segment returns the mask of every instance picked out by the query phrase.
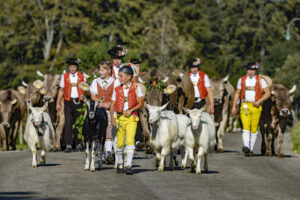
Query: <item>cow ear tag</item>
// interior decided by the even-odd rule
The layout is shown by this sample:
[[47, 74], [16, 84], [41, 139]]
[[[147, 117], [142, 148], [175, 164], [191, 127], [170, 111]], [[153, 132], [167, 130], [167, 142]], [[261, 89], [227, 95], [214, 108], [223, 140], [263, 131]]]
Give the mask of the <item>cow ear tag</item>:
[[39, 93], [44, 95], [45, 93], [45, 89], [43, 88], [39, 91], [41, 92]]
[[24, 95], [25, 95], [25, 88], [22, 86], [18, 86], [18, 88], [17, 88], [20, 93]]
[[35, 88], [40, 89], [42, 87], [43, 83], [41, 80], [37, 80], [33, 82], [34, 87], [37, 87]]

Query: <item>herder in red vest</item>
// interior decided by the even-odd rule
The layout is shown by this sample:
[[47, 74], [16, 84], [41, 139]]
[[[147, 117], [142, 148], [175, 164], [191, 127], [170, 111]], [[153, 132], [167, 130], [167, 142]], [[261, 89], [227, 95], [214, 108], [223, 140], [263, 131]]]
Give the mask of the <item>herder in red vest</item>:
[[243, 128], [242, 133], [242, 137], [244, 146], [243, 146], [242, 150], [246, 156], [253, 156], [253, 149], [257, 138], [257, 134], [258, 126], [262, 109], [262, 103], [270, 97], [270, 90], [268, 85], [266, 81], [258, 75], [255, 74], [259, 67], [259, 63], [250, 62], [252, 63], [247, 64], [247, 75], [239, 79], [238, 82], [236, 92], [234, 98], [232, 110], [232, 114], [235, 115], [237, 111], [236, 110], [237, 104], [239, 97], [241, 101], [240, 114]]
[[[112, 60], [112, 74], [114, 78], [116, 81], [116, 85], [120, 85], [120, 82], [118, 78], [118, 74], [119, 70], [121, 67], [126, 65], [127, 64], [123, 62], [123, 58], [127, 55], [127, 48], [122, 46], [115, 46], [117, 47], [113, 47], [109, 50], [106, 52], [111, 56]], [[137, 83], [137, 75], [135, 70], [132, 66], [133, 72], [133, 82]]]
[[[137, 110], [143, 107], [144, 103], [143, 92], [139, 86], [132, 82], [133, 74], [132, 67], [128, 66], [123, 66], [119, 71], [119, 78], [121, 85], [114, 89], [112, 97], [112, 101], [110, 110], [111, 118], [111, 124], [118, 127], [117, 136], [117, 150], [116, 148], [117, 156], [117, 173], [124, 173], [123, 162], [123, 155], [125, 142], [126, 140], [127, 163], [125, 163], [126, 169], [126, 174], [131, 175], [133, 174], [132, 165], [132, 161], [135, 147], [134, 142], [135, 135], [137, 124], [139, 118], [137, 114]], [[114, 112], [117, 114], [114, 117]]]
[[[104, 123], [104, 121], [107, 121], [105, 115], [108, 114], [107, 117], [109, 120], [109, 113], [107, 113], [110, 109], [112, 93], [113, 93], [115, 79], [111, 76], [110, 77], [111, 71], [111, 62], [109, 61], [101, 61], [98, 67], [100, 77], [93, 80], [93, 81], [90, 87], [91, 96], [92, 100], [96, 101], [100, 101], [100, 102], [96, 111], [96, 116], [97, 120], [100, 120], [100, 126], [103, 127], [107, 127], [106, 130], [102, 130], [102, 127], [100, 131], [106, 131], [105, 146], [106, 163], [108, 164], [112, 164], [113, 160], [112, 151], [112, 144], [113, 146], [112, 137], [111, 126]], [[102, 144], [97, 144], [98, 152], [98, 165], [101, 166], [102, 162], [102, 149], [100, 148]], [[110, 123], [110, 120], [107, 122]]]
[[189, 66], [189, 75], [192, 82], [194, 86], [195, 96], [194, 108], [200, 109], [201, 108], [205, 105], [205, 99], [208, 95], [209, 103], [210, 101], [210, 106], [209, 111], [211, 114], [214, 113], [214, 101], [213, 94], [211, 88], [210, 81], [207, 75], [202, 71], [198, 69], [201, 63], [200, 59], [198, 58], [193, 58], [187, 61], [187, 65]]
[[76, 122], [76, 119], [80, 116], [80, 112], [77, 111], [77, 109], [82, 108], [83, 104], [81, 99], [81, 95], [83, 95], [84, 91], [78, 87], [80, 82], [85, 82], [85, 79], [83, 75], [80, 71], [77, 71], [80, 61], [79, 59], [68, 59], [67, 62], [69, 72], [63, 74], [61, 79], [56, 108], [58, 111], [61, 109], [60, 102], [64, 96], [64, 108], [65, 118], [64, 137], [64, 141], [66, 145], [65, 152], [72, 152], [72, 145], [76, 146], [76, 150], [82, 150], [81, 141], [77, 138], [78, 133], [77, 129], [73, 129], [72, 125]]

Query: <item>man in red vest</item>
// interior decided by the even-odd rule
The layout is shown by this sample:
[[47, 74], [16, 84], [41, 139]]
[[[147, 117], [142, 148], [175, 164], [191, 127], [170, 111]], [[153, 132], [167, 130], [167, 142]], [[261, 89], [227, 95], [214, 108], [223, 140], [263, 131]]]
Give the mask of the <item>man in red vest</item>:
[[80, 61], [79, 59], [67, 59], [67, 63], [69, 71], [61, 76], [60, 89], [58, 93], [57, 103], [56, 108], [59, 111], [61, 108], [60, 103], [62, 98], [64, 97], [64, 108], [65, 118], [64, 137], [64, 141], [66, 145], [65, 152], [72, 152], [72, 145], [76, 146], [77, 151], [82, 149], [80, 140], [77, 138], [78, 133], [77, 129], [73, 129], [73, 125], [76, 121], [76, 119], [80, 116], [80, 112], [76, 111], [83, 106], [81, 96], [85, 92], [79, 88], [79, 83], [86, 81], [83, 75], [79, 70], [77, 72]]
[[257, 138], [257, 134], [258, 126], [262, 109], [262, 103], [270, 97], [270, 90], [268, 85], [266, 81], [258, 75], [255, 74], [259, 67], [259, 63], [250, 62], [252, 63], [247, 64], [247, 75], [239, 79], [238, 82], [236, 92], [234, 98], [232, 110], [232, 114], [234, 115], [237, 113], [236, 109], [237, 103], [240, 97], [241, 106], [240, 109], [240, 115], [242, 123], [243, 128], [242, 132], [243, 146], [242, 150], [246, 156], [253, 156], [253, 149]]
[[200, 109], [201, 108], [205, 105], [205, 99], [208, 95], [208, 97], [210, 104], [209, 111], [211, 114], [214, 113], [214, 101], [213, 94], [211, 88], [210, 81], [207, 75], [202, 71], [198, 69], [202, 61], [198, 58], [193, 58], [187, 61], [187, 65], [189, 66], [189, 75], [192, 82], [194, 86], [195, 98], [194, 108]]

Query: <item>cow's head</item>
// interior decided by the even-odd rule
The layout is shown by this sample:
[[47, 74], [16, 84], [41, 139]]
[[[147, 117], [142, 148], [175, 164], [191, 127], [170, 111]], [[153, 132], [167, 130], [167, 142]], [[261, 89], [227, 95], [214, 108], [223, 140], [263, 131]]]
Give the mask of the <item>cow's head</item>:
[[14, 95], [13, 94], [11, 90], [6, 90], [4, 91], [3, 91], [0, 102], [0, 113], [2, 121], [1, 123], [5, 128], [9, 128], [10, 127], [10, 123], [9, 123], [11, 119], [13, 113], [15, 112], [17, 108], [16, 104], [18, 103], [16, 96]]
[[44, 120], [43, 113], [47, 108], [48, 104], [48, 102], [45, 102], [44, 106], [42, 107], [32, 107], [32, 106], [29, 102], [28, 107], [31, 113], [32, 117], [32, 121], [33, 125], [37, 127], [43, 124]]
[[[56, 74], [43, 74], [39, 71], [37, 71], [37, 74], [45, 79], [44, 80], [42, 83], [42, 88], [44, 88], [44, 92], [45, 92], [43, 99], [43, 100], [51, 103], [52, 101], [53, 103], [56, 98], [58, 93], [60, 80], [61, 76], [62, 75]], [[34, 84], [36, 82], [35, 80]]]
[[271, 97], [272, 100], [275, 105], [275, 107], [277, 111], [281, 117], [286, 117], [290, 115], [291, 113], [290, 111], [292, 107], [293, 97], [294, 99], [294, 93], [296, 90], [296, 86], [295, 84], [291, 90], [289, 90], [282, 85], [280, 84], [273, 84], [272, 88]]
[[204, 110], [206, 109], [205, 106], [200, 109], [194, 109], [190, 110], [186, 108], [183, 108], [186, 113], [188, 113], [189, 116], [191, 120], [192, 128], [193, 129], [195, 130], [198, 129], [201, 119], [201, 116]]
[[[160, 106], [164, 103], [167, 103], [169, 95], [173, 94], [176, 90], [177, 88], [177, 86], [172, 84], [168, 84], [163, 90], [164, 91], [155, 90], [151, 90], [146, 92], [146, 96], [145, 99], [147, 103], [153, 106]], [[161, 81], [167, 84], [168, 80], [169, 82], [169, 77], [168, 75]], [[139, 83], [143, 84], [147, 83], [140, 77], [138, 77], [138, 79]]]
[[160, 106], [152, 106], [148, 104], [145, 104], [146, 108], [148, 109], [149, 117], [149, 123], [152, 124], [158, 121], [159, 120], [161, 116], [161, 112], [167, 107], [168, 103], [164, 104], [166, 105]]
[[22, 83], [23, 86], [19, 86], [18, 89], [19, 92], [25, 96], [24, 99], [24, 104], [26, 107], [30, 103], [33, 105], [35, 105], [39, 103], [42, 100], [44, 92], [45, 92], [44, 88], [42, 86], [42, 81], [38, 80], [33, 83], [26, 84], [23, 80]]
[[214, 103], [216, 106], [223, 103], [223, 99], [228, 93], [226, 89], [225, 88], [225, 84], [228, 80], [229, 76], [227, 76], [223, 79], [217, 78], [212, 79], [211, 82], [211, 86], [214, 98]]

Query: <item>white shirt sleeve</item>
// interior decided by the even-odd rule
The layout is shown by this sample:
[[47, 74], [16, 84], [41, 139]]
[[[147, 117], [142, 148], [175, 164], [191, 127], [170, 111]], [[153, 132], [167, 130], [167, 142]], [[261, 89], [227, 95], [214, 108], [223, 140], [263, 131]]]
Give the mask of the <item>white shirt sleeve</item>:
[[64, 74], [61, 75], [60, 87], [63, 88], [64, 88]]
[[210, 81], [210, 80], [206, 74], [205, 75], [204, 77], [205, 87], [210, 87], [211, 86]]
[[237, 85], [237, 89], [241, 89], [241, 77], [238, 81]]
[[116, 93], [114, 88], [111, 100], [114, 101], [116, 100]]
[[268, 85], [266, 81], [262, 78], [261, 79], [261, 86], [263, 89], [267, 87]]
[[141, 88], [138, 86], [137, 89], [138, 97], [143, 97], [143, 93]]
[[99, 94], [98, 93], [97, 82], [95, 78], [92, 82], [91, 86], [90, 87], [90, 92], [95, 95]]

